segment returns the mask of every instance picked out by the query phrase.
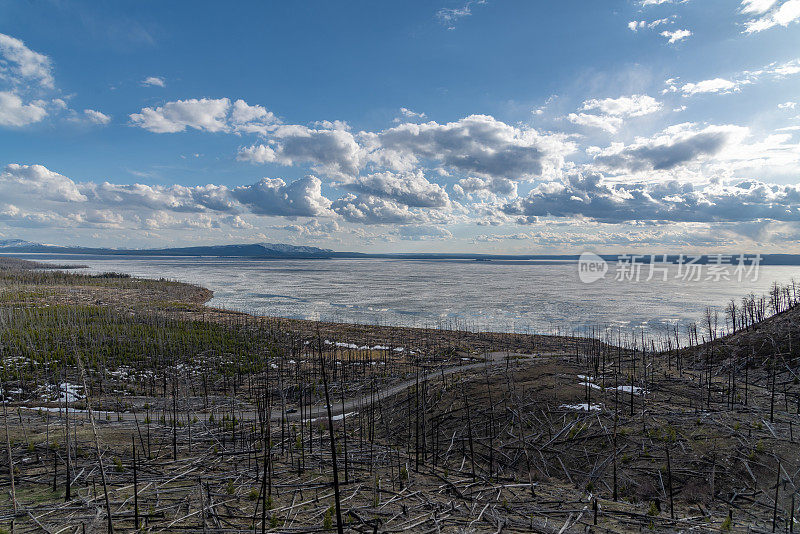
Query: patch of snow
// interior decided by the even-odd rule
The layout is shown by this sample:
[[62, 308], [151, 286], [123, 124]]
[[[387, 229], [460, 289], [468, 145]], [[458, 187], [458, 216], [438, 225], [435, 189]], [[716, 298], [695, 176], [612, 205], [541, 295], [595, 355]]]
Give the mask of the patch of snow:
[[[336, 415], [331, 418], [334, 421], [339, 421], [344, 419], [347, 417], [351, 417], [358, 414], [358, 411], [348, 413]], [[310, 422], [312, 423], [321, 420], [327, 421], [327, 417], [319, 417], [321, 418], [306, 419], [305, 422]]]
[[[391, 350], [389, 346], [380, 344], [372, 346], [368, 345], [358, 345], [353, 343], [339, 342], [335, 342], [328, 340], [324, 340], [325, 345], [333, 345], [340, 348], [346, 348], [356, 350], [373, 350], [377, 351], [382, 350]], [[392, 349], [397, 352], [402, 352], [407, 350], [401, 347]]]
[[573, 405], [569, 404], [561, 404], [560, 408], [577, 411], [601, 411], [601, 406], [598, 404], [594, 404], [588, 405], [586, 402], [581, 404], [577, 404]]
[[83, 386], [63, 382], [57, 385], [48, 384], [40, 387], [38, 391], [41, 391], [41, 399], [50, 400], [54, 402], [73, 402], [84, 399], [84, 396], [79, 392], [83, 390]]
[[[633, 393], [633, 395], [638, 396], [647, 393], [643, 388], [637, 386], [623, 385], [617, 387], [616, 390], [626, 393]], [[615, 388], [611, 387], [606, 389], [614, 390]]]

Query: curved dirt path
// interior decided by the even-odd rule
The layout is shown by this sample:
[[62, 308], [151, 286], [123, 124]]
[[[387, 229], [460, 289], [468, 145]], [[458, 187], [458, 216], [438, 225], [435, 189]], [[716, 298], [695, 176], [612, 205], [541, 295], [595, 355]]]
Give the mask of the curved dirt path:
[[[400, 393], [420, 382], [454, 374], [503, 365], [524, 362], [528, 363], [543, 357], [559, 356], [563, 353], [545, 353], [533, 354], [511, 353], [503, 351], [494, 351], [486, 354], [483, 361], [450, 367], [427, 372], [417, 377], [411, 378], [378, 390], [373, 394], [350, 398], [342, 402], [333, 400], [331, 406], [331, 416], [340, 419], [343, 414], [347, 415], [373, 402], [380, 401]], [[92, 410], [101, 420], [98, 416], [110, 414], [115, 422], [124, 421], [134, 422], [143, 417], [143, 413], [123, 412], [112, 412], [97, 410]], [[322, 418], [327, 419], [327, 409], [326, 404], [313, 406], [302, 415], [305, 419], [315, 420]], [[45, 410], [58, 417], [64, 417], [64, 408], [29, 407], [19, 406], [22, 410], [33, 411]], [[258, 413], [250, 408], [237, 412], [237, 417], [252, 420], [258, 419]], [[272, 421], [280, 421], [282, 415], [281, 408], [272, 409], [271, 417]], [[286, 413], [286, 419], [290, 421], [298, 421], [302, 417], [299, 412]], [[203, 422], [208, 421], [211, 414], [207, 412], [198, 412], [194, 415]], [[87, 410], [69, 409], [72, 417], [85, 415]]]
[[[537, 355], [516, 353], [510, 353], [503, 351], [489, 352], [484, 361], [462, 365], [455, 366], [428, 372], [419, 376], [419, 382], [469, 371], [506, 364], [509, 359], [513, 362], [528, 361], [544, 356], [551, 356], [552, 354]], [[331, 416], [338, 416], [349, 413], [362, 406], [391, 397], [417, 384], [417, 377], [409, 379], [376, 391], [374, 395], [369, 395], [347, 399], [344, 403], [333, 401], [331, 407]], [[327, 406], [313, 406], [304, 416], [311, 419], [327, 418]], [[294, 421], [300, 419], [300, 413], [292, 413], [287, 415], [287, 419]], [[272, 419], [280, 420], [280, 409], [276, 416], [273, 409]]]

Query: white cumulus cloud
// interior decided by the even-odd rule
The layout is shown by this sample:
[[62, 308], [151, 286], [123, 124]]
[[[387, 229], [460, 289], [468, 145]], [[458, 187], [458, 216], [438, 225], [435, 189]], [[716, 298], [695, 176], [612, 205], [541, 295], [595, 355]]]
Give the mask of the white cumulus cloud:
[[424, 220], [419, 214], [412, 211], [406, 205], [389, 200], [367, 195], [358, 196], [353, 194], [348, 194], [333, 202], [331, 208], [347, 221], [364, 224], [408, 224]]
[[583, 217], [607, 223], [617, 223], [637, 221], [703, 222], [746, 221], [765, 219], [783, 221], [800, 221], [800, 187], [793, 185], [782, 186], [755, 181], [742, 181], [732, 185], [712, 184], [701, 186], [675, 181], [656, 184], [615, 184], [607, 182], [601, 173], [573, 174], [562, 182], [543, 184], [532, 191], [527, 197], [514, 200], [501, 208], [507, 215], [519, 217], [520, 222], [548, 216], [570, 218]]
[[654, 113], [662, 109], [662, 104], [652, 97], [645, 95], [637, 94], [639, 95], [625, 96], [617, 98], [593, 99], [585, 101], [582, 108], [585, 111], [598, 111], [606, 115], [621, 117], [636, 117]]
[[739, 84], [735, 82], [722, 78], [716, 78], [693, 83], [686, 83], [680, 88], [684, 95], [689, 96], [705, 93], [728, 93], [736, 91], [739, 89]]
[[766, 12], [776, 4], [778, 0], [742, 0], [741, 5], [741, 12], [747, 14], [761, 14]]
[[52, 171], [41, 165], [31, 165], [9, 164], [0, 175], [0, 184], [6, 189], [11, 185], [15, 195], [21, 196], [26, 195], [33, 195], [33, 200], [40, 199], [46, 199], [61, 202], [85, 202], [87, 198], [73, 181], [67, 177]]
[[54, 82], [51, 70], [51, 63], [49, 58], [28, 48], [23, 41], [8, 35], [0, 33], [0, 78], [15, 84], [35, 83], [46, 88], [53, 88]]
[[442, 207], [447, 205], [449, 201], [448, 195], [440, 185], [428, 181], [421, 170], [413, 172], [400, 173], [386, 172], [357, 177], [351, 181], [340, 184], [344, 188], [360, 193], [395, 200], [411, 207]]
[[760, 1], [756, 0], [747, 3], [744, 8], [749, 9], [744, 13], [755, 13], [763, 15], [749, 21], [745, 25], [745, 33], [757, 33], [778, 26], [786, 27], [800, 19], [800, 0], [786, 0], [776, 7], [770, 10], [770, 9], [775, 2], [770, 3], [763, 0]]
[[95, 124], [104, 125], [108, 124], [111, 120], [111, 117], [99, 111], [94, 110], [90, 109], [84, 109], [84, 115], [88, 121]]
[[693, 32], [687, 29], [679, 29], [677, 30], [666, 30], [661, 32], [660, 35], [667, 38], [669, 44], [673, 44], [688, 38], [692, 36]]
[[24, 103], [21, 97], [11, 92], [4, 91], [0, 91], [0, 125], [4, 126], [19, 127], [38, 122], [45, 118], [47, 114], [47, 110], [43, 101], [37, 101], [30, 103]]
[[287, 166], [292, 166], [302, 163], [312, 164], [317, 172], [334, 175], [356, 175], [361, 165], [362, 150], [352, 133], [343, 129], [314, 129], [299, 125], [281, 125], [271, 132], [272, 145], [259, 144], [244, 148], [239, 151], [238, 159], [255, 163], [276, 163]]
[[173, 133], [182, 132], [189, 128], [207, 132], [264, 133], [277, 122], [277, 118], [261, 106], [250, 106], [241, 99], [232, 104], [229, 98], [212, 99], [203, 98], [172, 101], [156, 107], [145, 107], [138, 113], [131, 114], [130, 118], [133, 124], [154, 133]]
[[800, 73], [800, 59], [795, 59], [783, 62], [773, 62], [753, 70], [743, 70], [728, 78], [717, 77], [695, 82], [686, 83], [679, 87], [675, 78], [666, 81], [667, 88], [663, 93], [674, 92], [680, 92], [687, 97], [699, 94], [727, 94], [741, 91], [743, 87], [761, 82], [765, 80], [781, 80]]
[[162, 88], [166, 86], [166, 81], [161, 77], [151, 76], [144, 79], [141, 83], [144, 86], [151, 86], [162, 87]]
[[252, 185], [236, 187], [231, 192], [233, 197], [255, 214], [264, 215], [296, 217], [297, 216], [314, 216], [326, 214], [331, 202], [321, 194], [321, 180], [311, 175], [287, 184], [282, 179], [271, 179], [265, 178]]
[[623, 169], [631, 171], [656, 170], [669, 170], [711, 157], [720, 152], [728, 145], [741, 141], [748, 133], [747, 128], [734, 125], [712, 125], [701, 128], [691, 122], [672, 126], [650, 138], [638, 137], [630, 144], [614, 143], [594, 154], [594, 162], [603, 167], [616, 170]]
[[227, 129], [226, 118], [231, 104], [229, 98], [211, 99], [204, 98], [174, 101], [155, 108], [143, 108], [140, 113], [131, 114], [130, 118], [134, 124], [155, 133], [172, 133], [184, 131], [189, 128], [211, 132], [225, 131]]
[[647, 95], [640, 94], [616, 98], [592, 99], [584, 101], [579, 113], [570, 113], [567, 117], [570, 122], [582, 126], [598, 128], [613, 133], [618, 131], [622, 126], [626, 118], [639, 117], [660, 111], [663, 106], [659, 101]]

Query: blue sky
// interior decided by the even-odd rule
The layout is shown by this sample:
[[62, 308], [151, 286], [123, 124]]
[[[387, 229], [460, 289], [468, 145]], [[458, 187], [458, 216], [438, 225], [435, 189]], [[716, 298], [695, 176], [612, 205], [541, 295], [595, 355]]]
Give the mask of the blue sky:
[[0, 1], [0, 236], [56, 243], [132, 247], [266, 241], [307, 244], [343, 250], [400, 251], [551, 252], [660, 250], [800, 251], [800, 0], [659, 0], [534, 2], [443, 0], [439, 2], [337, 2], [245, 3]]

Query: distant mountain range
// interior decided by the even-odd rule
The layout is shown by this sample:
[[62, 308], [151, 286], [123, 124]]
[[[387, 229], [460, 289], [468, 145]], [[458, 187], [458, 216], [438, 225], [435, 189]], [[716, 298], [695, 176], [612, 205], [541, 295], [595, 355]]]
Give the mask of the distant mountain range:
[[315, 247], [265, 243], [210, 246], [202, 246], [154, 249], [119, 249], [63, 246], [35, 243], [18, 239], [0, 240], [0, 253], [37, 254], [47, 253], [52, 254], [112, 255], [119, 256], [204, 256], [227, 257], [278, 258], [329, 258], [334, 256], [334, 251]]
[[[372, 253], [342, 252], [308, 246], [266, 243], [219, 245], [150, 249], [120, 249], [68, 246], [36, 243], [19, 239], [0, 240], [0, 254], [15, 255], [36, 254], [92, 255], [115, 256], [152, 256], [215, 257], [265, 259], [322, 259], [345, 258], [383, 258], [433, 260], [500, 261], [518, 261], [523, 260], [549, 262], [567, 261], [571, 262], [579, 259], [579, 255], [538, 254], [518, 255], [502, 255], [467, 253], [388, 253], [378, 254]], [[800, 255], [792, 254], [762, 254], [761, 265], [800, 265]], [[605, 254], [600, 256], [607, 261], [626, 260], [616, 254]], [[712, 256], [702, 256], [697, 263], [706, 264], [714, 261]], [[649, 256], [644, 255], [635, 260], [640, 263], [649, 263]], [[669, 255], [667, 261], [677, 263], [680, 258], [676, 255]], [[660, 261], [661, 254], [657, 254], [657, 261]]]
[[17, 239], [12, 239], [8, 240], [0, 240], [0, 250], [3, 249], [22, 248], [36, 246], [43, 246], [38, 244], [23, 240]]

